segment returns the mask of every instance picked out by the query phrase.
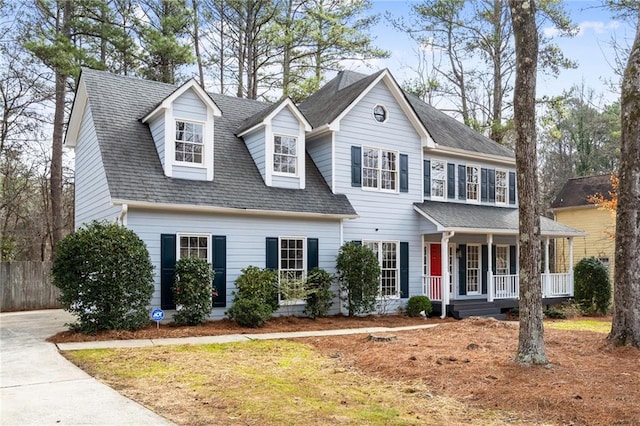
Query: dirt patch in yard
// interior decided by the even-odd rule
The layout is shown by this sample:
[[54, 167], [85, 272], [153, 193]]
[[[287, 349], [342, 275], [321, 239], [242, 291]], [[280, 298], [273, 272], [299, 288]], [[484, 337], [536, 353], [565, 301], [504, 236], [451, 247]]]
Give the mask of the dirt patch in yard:
[[518, 324], [481, 318], [475, 318], [452, 323], [446, 323], [431, 329], [393, 333], [397, 339], [385, 342], [369, 341], [366, 335], [302, 339], [326, 355], [336, 357], [348, 368], [353, 368], [373, 376], [398, 382], [423, 382], [436, 395], [451, 397], [477, 407], [515, 411], [544, 422], [575, 425], [637, 425], [640, 421], [640, 351], [628, 347], [612, 348], [605, 343], [606, 334], [586, 331], [545, 330], [546, 353], [552, 364], [547, 367], [523, 367], [513, 362], [518, 340]]
[[161, 324], [159, 330], [155, 323], [136, 331], [108, 331], [90, 335], [69, 331], [62, 332], [50, 337], [48, 341], [58, 343], [93, 341], [170, 338], [238, 334], [247, 334], [342, 329], [384, 327], [398, 327], [422, 324], [437, 324], [456, 321], [450, 318], [445, 319], [433, 318], [411, 317], [400, 315], [353, 317], [339, 315], [314, 319], [288, 316], [284, 317], [276, 317], [269, 320], [263, 328], [247, 328], [227, 319], [216, 321], [209, 321], [202, 325], [189, 327], [170, 324]]

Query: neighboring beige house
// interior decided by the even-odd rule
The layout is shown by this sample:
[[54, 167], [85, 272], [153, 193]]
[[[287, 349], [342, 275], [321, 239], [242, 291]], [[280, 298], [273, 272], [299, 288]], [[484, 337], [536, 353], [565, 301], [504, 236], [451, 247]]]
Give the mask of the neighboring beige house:
[[[557, 222], [585, 232], [587, 236], [574, 238], [573, 247], [573, 264], [586, 257], [597, 257], [608, 267], [611, 281], [613, 284], [614, 264], [614, 240], [612, 236], [615, 232], [615, 216], [610, 212], [596, 206], [588, 201], [588, 197], [600, 193], [606, 198], [610, 198], [609, 193], [612, 189], [610, 174], [569, 179], [551, 205], [551, 209]], [[556, 239], [556, 266], [558, 270], [566, 270], [568, 266], [569, 249], [566, 239]]]

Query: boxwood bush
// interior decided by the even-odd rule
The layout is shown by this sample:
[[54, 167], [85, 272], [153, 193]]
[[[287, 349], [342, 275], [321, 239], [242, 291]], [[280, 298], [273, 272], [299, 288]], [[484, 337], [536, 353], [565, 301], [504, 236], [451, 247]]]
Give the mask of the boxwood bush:
[[271, 316], [279, 308], [278, 295], [278, 275], [277, 271], [261, 268], [254, 266], [249, 266], [242, 270], [240, 276], [235, 280], [236, 287], [233, 304], [227, 311], [226, 314], [230, 319], [235, 321], [241, 326], [254, 328], [263, 326]]
[[213, 294], [212, 281], [215, 276], [210, 264], [206, 260], [194, 257], [188, 257], [182, 258], [176, 262], [175, 275], [175, 279], [173, 287], [174, 299], [176, 304], [179, 308], [174, 316], [174, 321], [180, 325], [199, 325], [205, 322], [212, 309], [212, 300]]
[[70, 325], [72, 329], [85, 333], [93, 333], [103, 330], [136, 330], [149, 323], [148, 307], [154, 289], [152, 273], [153, 269], [145, 243], [132, 231], [122, 226], [111, 223], [95, 221], [65, 237], [56, 247], [55, 256], [52, 266], [52, 283], [61, 290], [59, 300], [64, 309], [75, 315], [79, 321]]
[[379, 263], [375, 254], [367, 247], [353, 242], [349, 242], [341, 247], [337, 257], [336, 266], [341, 292], [341, 298], [345, 301], [349, 316], [360, 314], [369, 313], [373, 311], [379, 294], [380, 276], [381, 272]]
[[421, 295], [413, 296], [407, 301], [406, 310], [407, 315], [413, 317], [420, 316], [422, 311], [427, 317], [432, 311], [432, 305], [430, 300], [427, 296]]
[[594, 257], [580, 259], [574, 268], [575, 300], [581, 307], [585, 313], [590, 314], [597, 313], [606, 314], [608, 310], [611, 297], [611, 286], [608, 273], [606, 267], [598, 260]]

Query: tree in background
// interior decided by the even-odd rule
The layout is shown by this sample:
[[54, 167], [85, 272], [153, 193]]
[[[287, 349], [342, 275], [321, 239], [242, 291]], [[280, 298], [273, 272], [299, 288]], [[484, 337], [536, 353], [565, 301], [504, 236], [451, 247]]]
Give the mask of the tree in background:
[[622, 80], [621, 107], [621, 120], [622, 124], [617, 208], [616, 215], [615, 259], [616, 265], [614, 279], [615, 284], [612, 328], [608, 338], [615, 346], [630, 345], [640, 349], [640, 257], [637, 252], [640, 245], [640, 78], [640, 1], [627, 1], [614, 5], [622, 7], [636, 19], [636, 33]]
[[[503, 0], [485, 0], [470, 2], [463, 0], [424, 0], [412, 6], [412, 22], [393, 21], [394, 26], [406, 32], [423, 47], [444, 52], [445, 61], [434, 63], [434, 67], [440, 78], [439, 90], [442, 95], [452, 98], [464, 123], [480, 131], [487, 130], [490, 138], [502, 144], [509, 124], [503, 115], [512, 108], [508, 99], [511, 93], [515, 68], [515, 54], [513, 44], [513, 28], [510, 20], [508, 3]], [[565, 57], [558, 47], [539, 33], [540, 52], [538, 58], [541, 69], [556, 75], [561, 68], [575, 67], [574, 63]], [[558, 0], [541, 2], [537, 12], [541, 21], [550, 21], [563, 36], [572, 36], [576, 30]]]
[[538, 33], [536, 25], [536, 4], [534, 0], [509, 0], [511, 10], [516, 52], [516, 77], [514, 91], [514, 128], [516, 135], [516, 151], [517, 189], [519, 201], [519, 292], [520, 296], [519, 311], [519, 345], [516, 359], [523, 364], [548, 364], [545, 349], [542, 304], [542, 288], [540, 278], [540, 222], [538, 196], [535, 106], [536, 108], [536, 75], [538, 59]]

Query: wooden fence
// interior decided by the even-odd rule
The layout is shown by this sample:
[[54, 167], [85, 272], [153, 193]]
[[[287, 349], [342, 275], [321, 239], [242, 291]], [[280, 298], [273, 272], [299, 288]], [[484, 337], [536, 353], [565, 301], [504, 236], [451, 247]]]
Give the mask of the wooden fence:
[[51, 262], [24, 261], [26, 262], [0, 262], [0, 311], [4, 312], [9, 311], [30, 310], [56, 308], [60, 307], [57, 298], [59, 294], [59, 289], [51, 284], [50, 273]]

